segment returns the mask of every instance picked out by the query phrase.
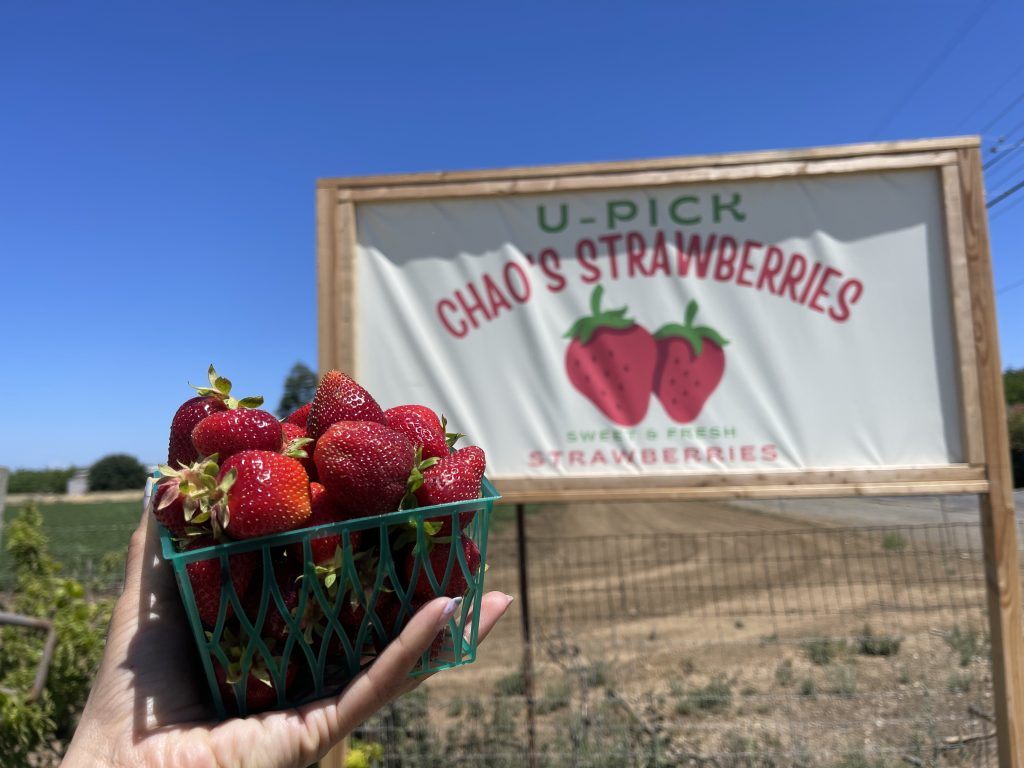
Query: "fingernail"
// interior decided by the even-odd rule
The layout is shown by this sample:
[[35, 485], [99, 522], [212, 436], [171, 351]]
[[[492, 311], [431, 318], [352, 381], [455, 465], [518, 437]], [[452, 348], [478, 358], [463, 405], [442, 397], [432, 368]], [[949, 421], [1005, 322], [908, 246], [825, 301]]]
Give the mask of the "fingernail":
[[504, 594], [507, 599], [506, 609], [514, 600], [514, 596], [510, 594]]
[[441, 615], [442, 619], [447, 620], [455, 613], [464, 598], [460, 596], [451, 599], [444, 609]]

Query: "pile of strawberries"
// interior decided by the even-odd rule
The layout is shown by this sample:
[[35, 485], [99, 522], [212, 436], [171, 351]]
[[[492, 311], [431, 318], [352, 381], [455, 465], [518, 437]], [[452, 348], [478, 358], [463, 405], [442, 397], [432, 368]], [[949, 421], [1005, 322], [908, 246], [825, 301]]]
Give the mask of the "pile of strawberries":
[[[198, 616], [211, 640], [215, 629], [221, 653], [211, 655], [222, 699], [235, 711], [254, 712], [291, 699], [292, 686], [310, 686], [307, 667], [336, 668], [348, 674], [387, 645], [415, 609], [439, 595], [462, 596], [481, 567], [478, 545], [466, 532], [474, 513], [416, 512], [404, 524], [378, 525], [366, 520], [388, 513], [480, 498], [486, 457], [478, 446], [454, 447], [461, 434], [447, 433], [445, 420], [423, 405], [401, 405], [384, 410], [355, 380], [337, 370], [325, 374], [311, 400], [281, 421], [260, 407], [263, 398], [232, 398], [231, 383], [209, 366], [209, 385], [178, 407], [171, 424], [167, 462], [152, 495], [151, 509], [181, 552], [211, 547], [210, 556], [185, 565]], [[218, 545], [344, 521], [360, 522], [289, 539], [287, 544], [270, 547], [269, 561], [257, 550], [232, 553], [223, 572]], [[245, 654], [253, 635], [258, 635], [260, 653]], [[301, 642], [286, 642], [292, 633], [301, 633]], [[240, 663], [247, 655], [253, 658], [246, 671]]]

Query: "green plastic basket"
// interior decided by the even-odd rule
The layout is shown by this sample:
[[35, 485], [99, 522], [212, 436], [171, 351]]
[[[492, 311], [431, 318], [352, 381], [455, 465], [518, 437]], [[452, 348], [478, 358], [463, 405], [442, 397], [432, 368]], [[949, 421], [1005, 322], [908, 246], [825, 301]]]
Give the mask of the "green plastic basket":
[[[420, 675], [469, 663], [475, 659], [486, 558], [487, 534], [494, 502], [501, 497], [485, 477], [481, 498], [328, 524], [180, 552], [168, 529], [159, 525], [163, 557], [172, 564], [184, 608], [193, 633], [216, 713], [221, 718], [265, 710], [291, 707], [336, 694], [394, 638], [425, 598], [414, 595], [422, 571], [435, 595], [443, 595], [460, 572], [468, 585], [462, 602], [441, 638], [424, 653], [411, 675]], [[219, 561], [221, 578], [219, 611], [214, 625], [203, 625], [187, 570], [189, 564], [215, 559]], [[340, 569], [329, 587], [321, 581], [312, 560], [311, 541], [327, 535], [341, 535]], [[439, 584], [432, 568], [425, 567], [428, 532], [444, 519], [451, 522], [451, 536], [434, 540], [449, 544], [446, 568]], [[293, 610], [288, 610], [274, 571], [289, 556], [297, 569], [298, 546], [303, 554], [301, 575], [295, 582], [299, 600]], [[250, 563], [259, 560], [247, 594], [238, 594], [230, 577], [232, 558], [246, 553]], [[286, 625], [285, 641], [265, 641], [261, 636], [269, 614]], [[247, 688], [254, 685], [265, 699], [269, 687], [254, 680], [251, 672], [273, 683], [269, 701], [248, 706]], [[472, 539], [478, 549], [480, 562], [475, 574], [467, 563], [462, 538]], [[400, 539], [411, 554], [397, 563], [391, 546]], [[225, 682], [227, 669], [232, 669], [233, 681]], [[313, 630], [306, 618], [318, 617]]]

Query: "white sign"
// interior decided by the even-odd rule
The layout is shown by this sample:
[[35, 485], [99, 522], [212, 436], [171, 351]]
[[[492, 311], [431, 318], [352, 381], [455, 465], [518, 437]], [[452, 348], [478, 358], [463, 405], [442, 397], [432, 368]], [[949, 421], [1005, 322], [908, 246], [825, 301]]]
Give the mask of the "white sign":
[[356, 341], [359, 380], [386, 406], [417, 401], [444, 411], [453, 426], [487, 448], [489, 473], [497, 477], [623, 476], [814, 469], [942, 466], [964, 461], [940, 176], [933, 168], [575, 193], [359, 204], [356, 209], [356, 278], [360, 310]]

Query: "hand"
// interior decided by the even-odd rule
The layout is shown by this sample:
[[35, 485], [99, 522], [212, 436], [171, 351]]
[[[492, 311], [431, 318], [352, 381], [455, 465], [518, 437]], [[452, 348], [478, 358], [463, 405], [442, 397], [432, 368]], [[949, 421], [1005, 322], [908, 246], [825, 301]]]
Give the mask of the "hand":
[[[334, 745], [387, 703], [418, 686], [426, 676], [412, 678], [407, 675], [449, 619], [442, 615], [452, 600], [440, 597], [422, 607], [370, 667], [353, 679], [341, 694], [295, 708], [222, 721], [213, 720], [201, 670], [185, 666], [195, 658], [194, 642], [184, 615], [171, 567], [160, 557], [157, 527], [147, 513], [132, 537], [127, 559], [125, 587], [112, 616], [104, 656], [77, 730], [62, 764], [65, 768], [104, 766], [187, 766], [191, 768], [303, 768], [317, 761]], [[513, 598], [497, 591], [483, 595], [478, 638], [482, 641], [505, 612]]]

